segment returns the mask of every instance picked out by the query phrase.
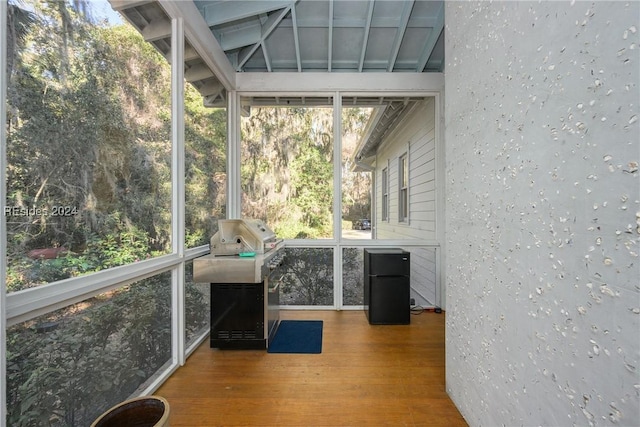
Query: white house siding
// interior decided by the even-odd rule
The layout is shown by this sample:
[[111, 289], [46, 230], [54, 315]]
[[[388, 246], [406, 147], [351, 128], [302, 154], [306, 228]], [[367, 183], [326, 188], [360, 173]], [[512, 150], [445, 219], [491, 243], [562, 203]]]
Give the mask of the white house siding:
[[[436, 207], [435, 174], [435, 103], [433, 98], [429, 98], [413, 109], [396, 129], [381, 145], [377, 154], [376, 181], [376, 233], [377, 239], [420, 239], [431, 243], [436, 241], [435, 214]], [[436, 285], [436, 276], [435, 271], [436, 257], [434, 248], [414, 248], [407, 248], [411, 253], [411, 279], [412, 295], [418, 304], [429, 306], [438, 303], [435, 293]], [[409, 222], [399, 222], [399, 159], [404, 153], [408, 153], [409, 181]], [[388, 166], [389, 190], [389, 221], [382, 221], [382, 170]]]
[[445, 2], [446, 30], [445, 124], [446, 158], [446, 269], [447, 273], [446, 380], [448, 392], [470, 426], [640, 426], [640, 226], [639, 134], [640, 2]]
[[412, 247], [405, 247], [404, 249], [411, 253], [411, 297], [415, 299], [417, 305], [424, 307], [429, 307], [438, 305], [439, 300], [436, 291], [436, 248]]

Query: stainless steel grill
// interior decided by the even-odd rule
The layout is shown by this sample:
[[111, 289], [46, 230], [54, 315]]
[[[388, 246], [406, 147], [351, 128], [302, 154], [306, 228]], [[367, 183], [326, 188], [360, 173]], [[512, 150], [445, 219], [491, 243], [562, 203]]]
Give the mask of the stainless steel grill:
[[285, 253], [283, 239], [277, 239], [274, 232], [262, 221], [254, 219], [233, 219], [218, 221], [219, 230], [210, 240], [211, 254], [193, 260], [194, 282], [211, 283], [211, 335], [210, 339], [212, 348], [266, 348], [273, 337], [279, 324], [279, 285], [281, 276], [279, 272], [283, 262]]
[[282, 256], [284, 247], [282, 239], [277, 239], [274, 232], [261, 221], [253, 219], [234, 219], [230, 220], [218, 220], [219, 231], [210, 239], [211, 254], [207, 255], [194, 260], [194, 281], [204, 283], [260, 283], [268, 272], [268, 265], [278, 256]]

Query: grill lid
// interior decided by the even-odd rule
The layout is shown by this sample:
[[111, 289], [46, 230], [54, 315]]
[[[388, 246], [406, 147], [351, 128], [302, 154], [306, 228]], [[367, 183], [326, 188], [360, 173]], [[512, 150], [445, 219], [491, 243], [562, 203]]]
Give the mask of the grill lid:
[[246, 252], [254, 252], [257, 254], [262, 254], [275, 246], [277, 242], [275, 233], [262, 221], [258, 219], [220, 219], [218, 223], [219, 230], [211, 238], [210, 242], [211, 254], [216, 255], [236, 255]]

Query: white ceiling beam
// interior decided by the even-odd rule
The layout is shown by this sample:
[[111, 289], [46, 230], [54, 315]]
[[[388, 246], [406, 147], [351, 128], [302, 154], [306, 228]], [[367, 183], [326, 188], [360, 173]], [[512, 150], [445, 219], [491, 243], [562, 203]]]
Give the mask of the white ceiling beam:
[[223, 36], [220, 41], [220, 44], [223, 50], [228, 51], [252, 45], [260, 41], [262, 32], [262, 27], [257, 21], [255, 25], [243, 27], [236, 30], [225, 31]]
[[184, 72], [184, 77], [186, 81], [190, 83], [196, 81], [204, 80], [215, 76], [208, 66], [200, 64], [197, 65], [195, 65]]
[[258, 1], [225, 1], [213, 2], [208, 4], [202, 8], [202, 14], [206, 23], [210, 27], [235, 21], [292, 6], [296, 2], [289, 0], [262, 0]]
[[[299, 28], [326, 28], [328, 25], [328, 19], [322, 16], [315, 16], [297, 20]], [[366, 23], [367, 19], [335, 17], [333, 24], [334, 28], [362, 28]], [[401, 17], [376, 17], [371, 20], [371, 28], [396, 28], [401, 24]], [[406, 28], [418, 28], [431, 27], [436, 23], [436, 19], [431, 17], [412, 17]], [[282, 26], [290, 26], [291, 24], [285, 21]]]
[[404, 7], [403, 7], [400, 24], [397, 30], [396, 35], [392, 49], [392, 53], [389, 62], [387, 70], [389, 72], [393, 71], [394, 66], [406, 31], [408, 22], [414, 5], [414, 0], [403, 2]]
[[[437, 25], [438, 19], [437, 17], [429, 16], [423, 17], [412, 17], [408, 23], [407, 28], [419, 28], [432, 27]], [[445, 8], [442, 5], [441, 8]]]
[[121, 11], [132, 8], [145, 5], [150, 3], [155, 0], [108, 0], [111, 6], [114, 11]]
[[267, 72], [272, 72], [270, 57], [267, 49], [266, 48], [264, 43], [261, 43], [262, 50], [265, 61], [266, 66], [267, 68]]
[[[332, 72], [343, 72], [341, 70], [363, 71], [358, 69], [359, 61], [350, 59], [340, 60], [333, 59], [332, 64]], [[326, 60], [320, 57], [317, 59], [308, 59], [301, 62], [301, 66], [305, 68], [305, 71], [327, 71]], [[271, 65], [278, 70], [289, 69], [293, 71], [297, 69], [295, 58], [286, 59], [272, 60]], [[388, 64], [388, 60], [367, 60], [368, 71], [375, 72], [385, 72]], [[401, 68], [400, 72], [405, 72], [412, 71], [415, 66], [415, 60], [410, 62], [406, 61], [401, 62], [396, 61], [397, 66], [396, 69]], [[400, 68], [399, 65], [405, 65]]]
[[418, 60], [415, 72], [422, 72], [426, 66], [429, 59], [441, 33], [444, 27], [444, 5], [441, 5], [437, 15], [437, 23], [433, 27], [429, 35], [426, 40], [420, 56]]
[[286, 17], [287, 13], [291, 10], [292, 6], [284, 8], [280, 13], [275, 13], [269, 16], [262, 26], [262, 41], [264, 41], [278, 26], [282, 20]]
[[296, 6], [294, 5], [291, 10], [292, 21], [292, 28], [294, 39], [295, 52], [296, 56], [296, 60], [298, 72], [302, 72], [301, 61], [300, 47], [297, 21], [296, 10]]
[[328, 53], [327, 68], [329, 72], [332, 71], [332, 58], [333, 36], [333, 31], [334, 9], [334, 0], [329, 0], [329, 10], [328, 33]]
[[200, 57], [197, 51], [191, 46], [185, 46], [184, 53], [184, 58], [185, 62], [194, 60], [199, 58]]
[[224, 90], [224, 86], [218, 82], [209, 81], [203, 85], [199, 88], [198, 89], [199, 93], [204, 96], [208, 96], [217, 95], [221, 94]]
[[242, 71], [242, 68], [246, 63], [253, 55], [256, 51], [262, 44], [258, 42], [252, 46], [245, 49], [239, 52], [237, 58], [237, 62], [235, 65], [236, 72]]
[[238, 62], [236, 69], [237, 71], [241, 71], [241, 70], [244, 65], [251, 57], [260, 46], [264, 44], [264, 42], [272, 32], [276, 29], [278, 25], [284, 18], [291, 9], [292, 5], [291, 3], [289, 6], [283, 9], [279, 13], [275, 13], [271, 15], [265, 23], [262, 28], [262, 33], [260, 41], [254, 45], [245, 52], [241, 53], [241, 57]]
[[364, 33], [362, 47], [358, 69], [361, 72], [363, 68], [366, 53], [370, 31], [371, 24], [372, 20], [374, 5], [374, 0], [369, 0], [369, 3], [367, 13], [367, 18], [364, 29]]
[[371, 73], [346, 72], [342, 73], [316, 72], [307, 72], [303, 73], [291, 72], [266, 73], [262, 72], [244, 72], [236, 75], [237, 90], [245, 92], [273, 92], [290, 93], [294, 92], [309, 93], [328, 91], [370, 92], [375, 91], [398, 92], [441, 92], [444, 88], [444, 73], [389, 73], [385, 72]]
[[203, 100], [203, 106], [209, 108], [223, 108], [223, 109], [228, 107], [228, 102], [226, 96], [212, 96], [204, 97]]
[[142, 35], [145, 41], [150, 42], [168, 38], [171, 37], [171, 21], [163, 18], [157, 18], [149, 23], [141, 32]]
[[228, 90], [234, 90], [235, 86], [236, 74], [230, 62], [209, 28], [204, 21], [200, 13], [192, 1], [186, 2], [177, 2], [170, 0], [158, 0], [158, 2], [170, 18], [183, 18], [185, 37], [194, 48], [224, 86]]

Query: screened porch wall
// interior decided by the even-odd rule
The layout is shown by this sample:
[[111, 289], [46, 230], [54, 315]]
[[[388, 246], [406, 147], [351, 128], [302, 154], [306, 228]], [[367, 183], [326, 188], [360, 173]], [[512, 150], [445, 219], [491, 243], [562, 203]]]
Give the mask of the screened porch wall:
[[111, 291], [105, 292], [80, 302], [12, 326], [7, 331], [7, 425], [52, 425], [85, 426], [91, 424], [102, 412], [124, 400], [141, 394], [172, 365], [172, 299], [171, 272], [165, 272]]

